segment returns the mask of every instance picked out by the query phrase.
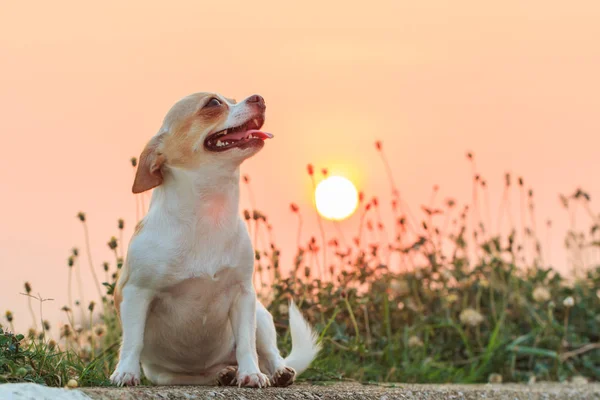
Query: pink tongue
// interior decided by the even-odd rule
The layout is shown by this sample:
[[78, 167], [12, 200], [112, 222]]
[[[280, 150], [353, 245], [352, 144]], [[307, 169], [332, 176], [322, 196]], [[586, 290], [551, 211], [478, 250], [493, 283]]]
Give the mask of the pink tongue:
[[268, 138], [273, 138], [273, 135], [269, 133], [254, 129], [246, 131], [242, 131], [224, 135], [219, 139], [222, 140], [231, 139], [235, 140], [239, 140], [249, 136], [253, 136], [260, 139], [264, 140]]
[[253, 135], [251, 136], [257, 137], [264, 140], [268, 138], [273, 138], [274, 136], [270, 133], [269, 133], [254, 129], [247, 131], [248, 135]]

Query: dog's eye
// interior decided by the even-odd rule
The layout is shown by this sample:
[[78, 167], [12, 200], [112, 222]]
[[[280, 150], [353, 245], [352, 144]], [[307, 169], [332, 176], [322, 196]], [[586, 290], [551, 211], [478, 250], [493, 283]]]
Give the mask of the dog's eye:
[[222, 104], [221, 101], [216, 98], [213, 98], [207, 102], [204, 107], [214, 107], [219, 106]]

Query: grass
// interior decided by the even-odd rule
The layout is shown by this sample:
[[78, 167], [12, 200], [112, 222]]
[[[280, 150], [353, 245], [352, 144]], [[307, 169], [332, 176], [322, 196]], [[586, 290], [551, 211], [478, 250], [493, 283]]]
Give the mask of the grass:
[[[380, 142], [375, 143], [390, 179], [393, 220], [383, 221], [380, 211], [383, 202], [376, 198], [367, 201], [361, 193], [359, 230], [354, 237], [338, 228], [338, 237], [329, 236], [327, 243], [322, 225], [331, 222], [319, 221], [321, 242], [314, 237], [302, 245], [302, 215], [295, 203], [289, 208], [298, 215], [298, 248], [295, 261], [286, 275], [280, 269], [280, 251], [271, 238], [271, 226], [266, 215], [257, 210], [243, 212], [256, 249], [255, 285], [274, 316], [282, 352], [290, 351], [291, 341], [287, 326], [287, 301], [293, 297], [308, 320], [314, 325], [324, 346], [319, 357], [301, 379], [313, 381], [351, 380], [367, 383], [402, 382], [457, 383], [496, 382], [567, 381], [575, 379], [600, 380], [600, 265], [589, 265], [585, 255], [600, 248], [598, 216], [590, 210], [589, 195], [581, 190], [562, 200], [569, 213], [577, 206], [589, 213], [591, 227], [586, 231], [568, 230], [565, 241], [575, 269], [568, 278], [545, 265], [534, 213], [533, 191], [526, 190], [520, 177], [515, 185], [507, 174], [502, 203], [497, 217], [498, 225], [508, 225], [508, 235], [493, 234], [486, 228], [492, 222], [486, 183], [476, 172], [473, 154], [467, 156], [473, 167], [473, 204], [460, 210], [452, 199], [438, 206], [435, 187], [430, 205], [422, 206], [420, 217], [411, 211], [396, 186]], [[0, 382], [40, 382], [52, 386], [109, 386], [108, 377], [115, 367], [121, 329], [114, 313], [112, 293], [117, 273], [123, 262], [121, 240], [124, 221], [118, 220], [119, 239], [112, 237], [107, 244], [115, 254], [114, 268], [104, 262], [104, 277], [91, 262], [85, 213], [78, 213], [86, 239], [87, 262], [97, 282], [104, 279], [102, 299], [85, 304], [75, 298], [72, 277], [82, 266], [79, 249], [74, 249], [68, 263], [68, 303], [63, 308], [69, 322], [60, 327], [60, 338], [51, 338], [49, 322], [42, 318], [44, 299], [33, 295], [30, 283], [24, 285], [34, 324], [27, 334], [13, 334], [12, 322], [15, 316], [7, 310], [5, 326], [0, 331]], [[515, 189], [520, 195], [520, 207], [514, 210], [508, 200]], [[309, 178], [314, 182], [314, 167], [308, 166]], [[143, 209], [142, 198], [137, 198], [136, 210]], [[251, 195], [250, 178], [243, 178]], [[39, 305], [39, 317], [33, 307], [36, 301]]]

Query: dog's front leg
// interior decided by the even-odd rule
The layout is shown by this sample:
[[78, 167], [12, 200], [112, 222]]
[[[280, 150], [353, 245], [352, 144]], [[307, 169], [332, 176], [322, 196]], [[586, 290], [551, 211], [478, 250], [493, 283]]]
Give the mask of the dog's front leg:
[[123, 299], [120, 305], [120, 312], [123, 332], [118, 365], [110, 378], [112, 383], [120, 386], [127, 385], [138, 385], [140, 382], [140, 356], [143, 346], [143, 341], [145, 325], [148, 311], [150, 303], [153, 297], [153, 291], [148, 289], [137, 287], [130, 284], [124, 286], [122, 293]]
[[238, 363], [237, 382], [239, 386], [256, 387], [265, 387], [269, 385], [268, 377], [259, 370], [258, 359], [256, 345], [256, 293], [251, 283], [242, 285], [241, 291], [234, 302], [231, 312], [231, 321], [236, 344], [236, 358]]

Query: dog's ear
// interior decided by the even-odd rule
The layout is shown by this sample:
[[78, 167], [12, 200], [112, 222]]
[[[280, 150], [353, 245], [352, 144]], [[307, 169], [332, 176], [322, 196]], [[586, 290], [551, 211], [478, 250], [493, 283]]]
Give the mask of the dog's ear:
[[164, 155], [160, 152], [159, 147], [162, 142], [164, 134], [160, 134], [152, 138], [141, 153], [132, 189], [132, 193], [141, 193], [158, 186], [163, 182], [163, 177], [161, 168], [164, 164], [166, 159]]

